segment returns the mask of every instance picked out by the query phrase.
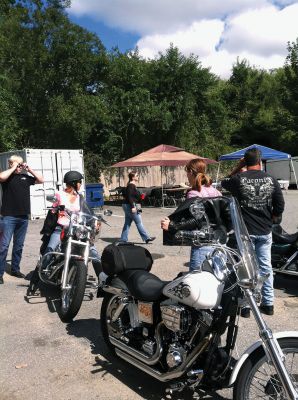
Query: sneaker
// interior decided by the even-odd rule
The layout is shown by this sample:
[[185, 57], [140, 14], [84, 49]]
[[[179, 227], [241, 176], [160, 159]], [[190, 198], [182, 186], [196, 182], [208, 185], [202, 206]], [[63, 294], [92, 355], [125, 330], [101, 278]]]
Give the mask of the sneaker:
[[3, 276], [0, 276], [0, 284], [4, 284]]
[[19, 271], [11, 271], [10, 275], [18, 278], [24, 278], [25, 276], [24, 274]]
[[154, 241], [156, 238], [157, 237], [150, 237], [144, 242], [147, 244], [150, 242]]
[[244, 307], [242, 308], [240, 313], [241, 317], [246, 318], [250, 318], [250, 308], [248, 307]]
[[273, 315], [274, 313], [274, 306], [272, 305], [260, 305], [259, 308], [261, 312], [262, 313], [268, 315]]

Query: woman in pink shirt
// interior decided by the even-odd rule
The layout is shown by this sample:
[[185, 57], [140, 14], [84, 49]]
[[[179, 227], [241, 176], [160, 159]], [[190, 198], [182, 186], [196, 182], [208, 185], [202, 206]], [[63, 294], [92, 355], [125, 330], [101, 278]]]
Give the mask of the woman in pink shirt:
[[[187, 198], [198, 197], [203, 197], [201, 198], [210, 197], [217, 197], [222, 195], [217, 189], [212, 186], [212, 181], [210, 177], [206, 174], [207, 166], [203, 159], [192, 159], [194, 160], [189, 161], [185, 168], [187, 175], [188, 180], [191, 188], [187, 193]], [[193, 246], [191, 247], [190, 262], [190, 266], [189, 264], [190, 271], [200, 269], [202, 263], [206, 258], [207, 255], [212, 251], [212, 247], [208, 246], [201, 247]], [[162, 229], [167, 230], [170, 222], [169, 218], [164, 218], [161, 222]]]
[[[187, 198], [198, 197], [206, 198], [207, 197], [217, 197], [222, 195], [217, 189], [212, 186], [212, 181], [210, 177], [206, 174], [207, 166], [203, 159], [193, 159], [186, 165], [185, 170], [187, 173], [187, 177], [191, 187], [187, 194]], [[189, 266], [190, 270], [200, 269], [203, 262], [208, 254], [212, 251], [212, 247], [208, 246], [201, 247], [193, 246], [191, 248], [190, 260], [190, 264]]]

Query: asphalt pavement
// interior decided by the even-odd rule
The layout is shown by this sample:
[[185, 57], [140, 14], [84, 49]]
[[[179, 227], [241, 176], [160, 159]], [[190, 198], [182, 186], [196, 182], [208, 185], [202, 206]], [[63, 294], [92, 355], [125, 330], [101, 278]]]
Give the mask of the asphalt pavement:
[[[100, 324], [100, 312], [101, 300], [95, 297], [93, 270], [91, 266], [89, 272], [88, 285], [80, 312], [72, 323], [65, 324], [60, 320], [57, 311], [59, 304], [59, 292], [42, 287], [40, 295], [29, 298], [25, 297], [29, 280], [12, 277], [8, 273], [4, 275], [5, 284], [0, 286], [0, 372], [0, 400], [67, 400], [98, 399], [105, 400], [168, 399], [172, 397], [165, 394], [166, 385], [148, 376], [131, 365], [112, 356], [103, 342]], [[161, 217], [170, 214], [173, 210], [154, 208], [145, 208], [142, 215], [145, 227], [156, 240], [147, 246], [154, 258], [153, 273], [166, 280], [171, 280], [181, 271], [188, 271], [189, 247], [166, 247], [162, 245], [162, 233], [159, 226]], [[264, 316], [273, 331], [298, 330], [298, 278], [275, 276], [275, 313], [274, 317]], [[37, 220], [30, 222], [23, 255], [21, 270], [29, 277], [37, 261], [40, 243], [40, 231], [43, 221]], [[103, 225], [101, 237], [96, 245], [99, 251], [119, 237], [124, 222], [122, 208], [110, 206], [115, 216], [108, 218], [110, 226]], [[286, 208], [282, 226], [290, 232], [296, 232], [298, 223], [298, 192], [285, 192]], [[259, 338], [255, 323], [252, 317], [248, 319], [240, 319], [240, 329], [238, 345], [239, 353]], [[128, 239], [141, 243], [140, 238], [133, 225]], [[231, 399], [231, 390], [227, 390], [212, 398]], [[193, 398], [183, 394], [171, 398]]]

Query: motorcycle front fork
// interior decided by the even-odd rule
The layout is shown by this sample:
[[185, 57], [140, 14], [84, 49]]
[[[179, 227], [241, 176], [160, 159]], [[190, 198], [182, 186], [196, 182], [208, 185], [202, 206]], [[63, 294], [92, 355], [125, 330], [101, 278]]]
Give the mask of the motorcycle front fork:
[[259, 330], [260, 337], [262, 341], [264, 350], [268, 357], [270, 362], [272, 363], [275, 368], [279, 378], [285, 391], [286, 391], [287, 395], [290, 400], [298, 400], [298, 394], [294, 387], [294, 386], [286, 369], [284, 363], [285, 357], [281, 349], [277, 340], [273, 336], [271, 329], [268, 327], [261, 314], [252, 292], [250, 289], [245, 289], [245, 295], [251, 308], [253, 314], [257, 323]]
[[84, 262], [87, 267], [89, 254], [90, 247], [90, 243], [88, 242], [82, 242], [74, 240], [70, 238], [69, 237], [67, 244], [65, 254], [65, 262], [62, 275], [62, 282], [61, 287], [62, 291], [68, 290], [72, 288], [70, 286], [68, 283], [68, 279], [69, 265], [71, 256], [73, 256], [71, 253], [72, 248], [72, 244], [76, 244], [85, 247], [84, 252]]

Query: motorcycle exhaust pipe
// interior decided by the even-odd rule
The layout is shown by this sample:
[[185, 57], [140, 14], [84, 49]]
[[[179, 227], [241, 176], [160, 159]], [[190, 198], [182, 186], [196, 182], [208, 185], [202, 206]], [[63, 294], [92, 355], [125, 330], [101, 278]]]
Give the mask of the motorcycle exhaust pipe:
[[194, 348], [194, 349], [182, 364], [178, 368], [173, 371], [165, 373], [162, 373], [139, 360], [134, 357], [133, 353], [131, 348], [128, 348], [130, 354], [121, 350], [116, 348], [115, 351], [118, 356], [141, 370], [149, 375], [162, 382], [166, 382], [170, 380], [179, 378], [186, 373], [186, 372], [208, 345], [212, 337], [212, 333], [210, 335], [202, 340], [199, 345]]
[[128, 345], [117, 339], [112, 336], [108, 336], [111, 343], [112, 344], [117, 348], [116, 351], [119, 349], [119, 351], [124, 351], [122, 352], [128, 353], [133, 357], [142, 362], [148, 365], [152, 365], [156, 364], [159, 360], [162, 354], [163, 350], [161, 345], [160, 332], [161, 327], [163, 323], [161, 322], [160, 322], [156, 330], [156, 338], [157, 348], [155, 352], [151, 357], [147, 356], [141, 352], [128, 346]]

